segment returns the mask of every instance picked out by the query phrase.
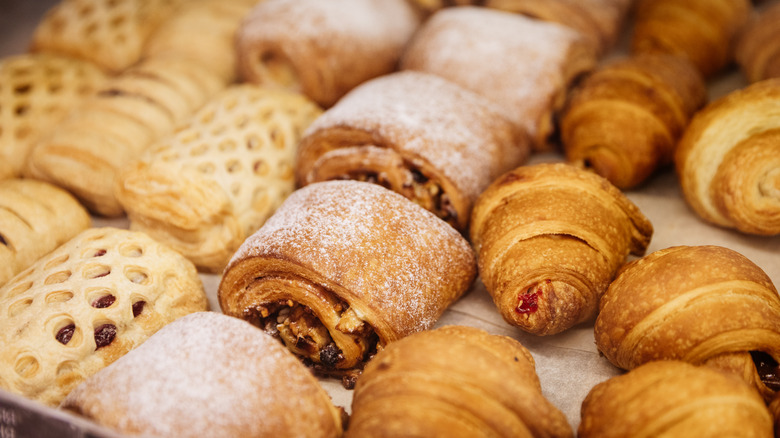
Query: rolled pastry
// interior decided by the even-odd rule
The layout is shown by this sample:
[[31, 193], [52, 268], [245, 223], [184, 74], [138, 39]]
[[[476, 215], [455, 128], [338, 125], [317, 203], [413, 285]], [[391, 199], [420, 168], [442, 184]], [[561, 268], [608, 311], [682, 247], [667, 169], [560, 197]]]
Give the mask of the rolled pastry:
[[528, 141], [523, 131], [514, 127], [498, 110], [481, 97], [436, 76], [418, 72], [409, 71], [391, 74], [368, 82], [358, 87], [313, 123], [304, 135], [298, 153], [296, 176], [299, 185], [333, 179], [353, 179], [374, 182], [402, 194], [460, 230], [466, 230], [471, 207], [478, 195], [498, 176], [525, 161], [529, 153]]
[[343, 376], [345, 386], [350, 386], [366, 361], [389, 343], [415, 332], [430, 328], [444, 311], [470, 287], [476, 272], [474, 254], [468, 242], [453, 228], [430, 213], [398, 194], [374, 184], [354, 181], [330, 181], [310, 185], [294, 192], [256, 233], [245, 241], [227, 266], [218, 289], [219, 302], [224, 313], [245, 319], [281, 339], [287, 347], [324, 375]]
[[302, 132], [322, 111], [305, 96], [282, 90], [272, 90], [246, 84], [234, 86], [222, 92], [197, 112], [191, 120], [175, 134], [151, 147], [140, 160], [124, 168], [118, 175], [116, 195], [131, 221], [131, 229], [143, 231], [187, 256], [199, 269], [212, 272], [221, 271], [244, 240], [258, 229], [267, 218], [295, 187], [293, 172], [295, 154]]
[[679, 143], [675, 159], [681, 188], [687, 202], [698, 215], [707, 221], [724, 227], [735, 228], [746, 233], [762, 235], [780, 235], [780, 78], [762, 81], [732, 92], [709, 105], [696, 114]]
[[89, 62], [48, 54], [23, 54], [3, 58], [0, 62], [0, 163], [0, 179], [21, 176], [28, 155], [34, 144], [44, 132], [51, 129], [64, 118], [71, 109], [79, 104], [81, 100], [90, 95], [104, 82], [105, 76], [98, 67]]
[[637, 5], [635, 15], [635, 26], [630, 49], [632, 53], [666, 53], [683, 57], [690, 60], [699, 70], [705, 78], [711, 77], [725, 68], [733, 59], [734, 44], [738, 33], [748, 21], [753, 7], [750, 0], [689, 0], [682, 2], [675, 0], [640, 0]]
[[127, 435], [141, 435], [145, 437], [204, 437], [223, 438], [242, 437], [252, 438], [287, 436], [321, 438], [342, 436], [341, 414], [317, 380], [298, 360], [277, 341], [260, 330], [241, 320], [214, 312], [198, 312], [183, 317], [164, 327], [148, 339], [145, 343], [86, 380], [68, 395], [60, 407]]
[[112, 228], [92, 228], [83, 232], [38, 261], [0, 289], [0, 376], [0, 388], [52, 406], [57, 405], [79, 383], [140, 344], [164, 325], [186, 314], [207, 309], [208, 304], [202, 283], [193, 265], [178, 253], [158, 243], [142, 233]]
[[772, 413], [774, 417], [775, 425], [775, 437], [780, 436], [780, 392], [776, 394], [776, 395], [773, 401], [770, 403], [769, 408]]
[[438, 329], [417, 333], [388, 345], [367, 366], [356, 385], [352, 405], [352, 414], [346, 437], [448, 436], [452, 437], [572, 437], [573, 433], [564, 415], [543, 396], [533, 357], [525, 347], [512, 338], [490, 334], [479, 329], [463, 326], [447, 326]]
[[560, 121], [561, 140], [568, 161], [578, 166], [591, 169], [621, 189], [630, 189], [642, 183], [659, 168], [670, 163], [677, 143], [695, 112], [705, 104], [707, 97], [704, 80], [695, 68], [686, 59], [664, 54], [639, 54], [607, 63], [587, 77], [572, 91]]
[[738, 40], [735, 52], [736, 60], [745, 76], [751, 82], [757, 82], [764, 79], [780, 77], [780, 25], [780, 4], [775, 4], [768, 7], [744, 27], [743, 31]]
[[643, 255], [652, 235], [652, 225], [634, 204], [606, 180], [593, 173], [562, 163], [544, 163], [520, 167], [498, 178], [480, 197], [474, 207], [470, 232], [472, 244], [477, 252], [480, 276], [503, 318], [510, 324], [530, 333], [545, 335], [558, 333], [595, 316], [599, 299], [629, 254]]
[[274, 86], [301, 92], [325, 107], [329, 107], [348, 91], [362, 82], [394, 71], [405, 45], [418, 27], [420, 18], [406, 0], [332, 0], [325, 2], [318, 0], [268, 0], [259, 3], [249, 14], [238, 32], [237, 43], [240, 76], [245, 80], [267, 86]]
[[105, 216], [120, 216], [124, 211], [114, 195], [114, 180], [120, 168], [137, 157], [156, 140], [171, 133], [189, 119], [195, 111], [226, 85], [222, 80], [213, 73], [184, 58], [162, 56], [148, 59], [108, 81], [96, 94], [83, 102], [81, 106], [37, 144], [31, 153], [27, 165], [27, 174], [35, 178], [51, 182], [70, 191], [94, 213]]
[[649, 361], [665, 359], [683, 360], [697, 365], [706, 364], [738, 375], [756, 387], [767, 400], [779, 390], [777, 361], [780, 357], [780, 296], [769, 278], [759, 267], [737, 252], [719, 246], [678, 246], [657, 251], [624, 267], [602, 298], [598, 317], [595, 324], [595, 336], [597, 347], [612, 364], [624, 369], [632, 369]]
[[36, 27], [32, 36], [31, 51], [54, 53], [90, 61], [108, 72], [117, 73], [131, 66], [141, 59], [143, 48], [149, 37], [159, 24], [172, 14], [183, 0], [130, 0], [116, 1], [94, 0], [63, 0], [51, 8]]
[[596, 56], [592, 45], [578, 32], [557, 23], [545, 22], [519, 15], [486, 8], [465, 6], [440, 10], [432, 16], [413, 37], [402, 59], [401, 67], [435, 74], [456, 83], [489, 99], [499, 106], [504, 115], [530, 134], [534, 150], [542, 150], [551, 148], [550, 137], [554, 131], [553, 115], [564, 105], [567, 89], [575, 77], [595, 67]]
[[0, 287], [15, 275], [30, 266], [40, 258], [90, 227], [91, 220], [86, 210], [67, 192], [47, 183], [25, 179], [10, 179], [0, 181]]
[[772, 419], [763, 401], [749, 386], [738, 380], [706, 367], [697, 367], [680, 361], [656, 361], [641, 366], [626, 374], [614, 377], [595, 386], [583, 400], [578, 438], [597, 437], [601, 438], [634, 437], [713, 437], [731, 436], [772, 438]]

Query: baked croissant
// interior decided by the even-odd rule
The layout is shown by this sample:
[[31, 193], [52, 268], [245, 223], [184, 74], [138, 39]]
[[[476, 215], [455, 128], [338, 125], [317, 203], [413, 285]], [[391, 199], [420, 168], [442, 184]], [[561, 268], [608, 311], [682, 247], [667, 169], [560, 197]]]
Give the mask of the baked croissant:
[[498, 176], [525, 161], [530, 151], [526, 134], [518, 129], [487, 101], [479, 96], [436, 76], [419, 72], [407, 71], [387, 75], [360, 85], [314, 122], [305, 133], [298, 151], [296, 177], [299, 185], [333, 179], [353, 179], [374, 182], [402, 194], [460, 230], [466, 230], [472, 205], [481, 192]]
[[599, 298], [629, 254], [642, 255], [650, 241], [653, 227], [642, 213], [619, 190], [597, 175], [564, 163], [546, 163], [520, 167], [498, 178], [479, 198], [473, 209], [470, 236], [478, 256], [479, 274], [504, 319], [509, 323], [531, 333], [542, 335], [555, 334], [595, 316]]
[[769, 408], [773, 415], [775, 420], [775, 437], [780, 436], [780, 391], [775, 396], [774, 400], [770, 403]]
[[533, 150], [552, 149], [551, 136], [555, 133], [554, 114], [563, 106], [569, 85], [578, 76], [594, 67], [596, 63], [596, 54], [592, 45], [578, 32], [560, 24], [540, 21], [520, 15], [487, 8], [466, 6], [442, 9], [429, 18], [412, 39], [403, 56], [401, 68], [436, 74], [493, 101], [508, 118], [530, 134]]
[[634, 437], [716, 437], [731, 436], [772, 438], [772, 419], [762, 399], [747, 385], [737, 379], [706, 367], [697, 367], [681, 361], [656, 361], [641, 366], [625, 374], [610, 379], [595, 386], [583, 401], [578, 437], [582, 438], [597, 437], [601, 438]]
[[117, 177], [116, 197], [128, 214], [131, 229], [143, 231], [187, 256], [201, 270], [213, 272], [221, 271], [244, 240], [258, 229], [274, 210], [295, 187], [293, 172], [295, 154], [302, 132], [322, 112], [313, 102], [301, 95], [283, 90], [271, 90], [244, 83], [228, 88], [197, 112], [190, 121], [175, 134], [151, 147], [141, 159], [123, 169]]
[[708, 78], [723, 70], [733, 59], [734, 44], [738, 33], [748, 21], [753, 7], [750, 0], [687, 0], [683, 2], [676, 0], [640, 0], [636, 8], [635, 17], [635, 26], [630, 49], [632, 53], [668, 53], [689, 59], [699, 70], [704, 77]]
[[340, 437], [342, 432], [341, 414], [314, 376], [288, 351], [277, 341], [258, 329], [241, 320], [214, 312], [197, 312], [183, 317], [162, 328], [140, 346], [84, 381], [69, 394], [60, 407], [127, 435], [150, 437], [208, 437], [213, 438], [294, 436], [315, 438]]
[[743, 31], [738, 40], [735, 52], [736, 60], [748, 81], [755, 82], [769, 78], [780, 77], [780, 25], [780, 4], [775, 4], [768, 7], [744, 27]]
[[695, 115], [679, 143], [675, 158], [679, 180], [685, 199], [695, 212], [706, 221], [725, 227], [734, 228], [746, 233], [762, 235], [780, 235], [780, 77], [755, 83], [745, 88], [732, 92], [707, 106]]
[[525, 347], [512, 338], [490, 334], [479, 329], [463, 326], [446, 326], [442, 328], [417, 333], [390, 344], [369, 363], [357, 382], [352, 403], [352, 414], [346, 437], [429, 437], [436, 436], [459, 437], [572, 437], [573, 433], [564, 415], [543, 396], [533, 357]]
[[660, 167], [671, 163], [677, 143], [694, 113], [704, 105], [707, 98], [705, 83], [698, 71], [685, 59], [666, 54], [639, 54], [605, 64], [588, 76], [570, 93], [569, 100], [560, 120], [561, 141], [568, 161], [578, 166], [591, 169], [621, 189], [630, 189], [642, 183]]
[[237, 35], [237, 46], [240, 76], [243, 80], [266, 86], [280, 87], [303, 93], [324, 107], [329, 107], [352, 88], [365, 81], [394, 71], [405, 45], [419, 26], [420, 18], [406, 0], [267, 0], [257, 4], [246, 18]]
[[738, 375], [757, 388], [768, 401], [780, 388], [777, 362], [780, 357], [780, 296], [769, 278], [759, 267], [737, 252], [718, 246], [680, 246], [660, 250], [626, 265], [603, 296], [595, 326], [596, 346], [612, 364], [624, 369], [631, 369], [652, 360], [675, 359], [699, 365], [706, 364]]
[[330, 181], [312, 184], [294, 192], [256, 233], [247, 239], [228, 264], [218, 289], [219, 303], [224, 313], [245, 319], [273, 334], [322, 374], [343, 377], [345, 386], [350, 386], [366, 361], [387, 344], [415, 332], [430, 328], [444, 311], [469, 288], [476, 274], [474, 254], [467, 241], [451, 226], [397, 193], [371, 183], [352, 181]]

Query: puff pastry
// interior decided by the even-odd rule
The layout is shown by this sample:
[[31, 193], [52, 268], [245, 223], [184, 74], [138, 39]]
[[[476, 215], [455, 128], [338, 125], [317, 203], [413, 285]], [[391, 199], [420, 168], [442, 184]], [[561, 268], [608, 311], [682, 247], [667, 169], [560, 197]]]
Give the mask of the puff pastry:
[[679, 143], [675, 159], [680, 183], [685, 199], [695, 212], [705, 220], [720, 226], [737, 229], [746, 233], [762, 235], [780, 235], [780, 77], [755, 83], [745, 88], [734, 91], [709, 105], [695, 115]]
[[553, 115], [564, 105], [567, 89], [574, 78], [596, 66], [595, 50], [581, 34], [565, 26], [492, 9], [468, 6], [442, 9], [429, 18], [412, 39], [402, 59], [401, 68], [435, 74], [462, 86], [493, 101], [509, 119], [529, 133], [534, 150], [551, 149], [550, 137], [554, 132]]
[[273, 211], [295, 187], [293, 170], [295, 154], [302, 132], [321, 112], [318, 106], [304, 96], [287, 91], [266, 89], [247, 84], [228, 88], [199, 110], [189, 122], [173, 136], [152, 146], [142, 159], [124, 168], [118, 175], [116, 195], [131, 221], [131, 229], [143, 231], [187, 256], [199, 269], [212, 272], [221, 271], [244, 240], [258, 229]]
[[417, 333], [390, 344], [369, 363], [357, 383], [353, 397], [352, 414], [346, 437], [448, 436], [452, 437], [572, 437], [573, 433], [564, 415], [543, 396], [533, 357], [525, 347], [512, 338], [490, 334], [480, 329], [462, 326], [447, 326], [438, 329]]
[[0, 179], [15, 177], [21, 175], [28, 155], [36, 140], [40, 138], [42, 133], [52, 128], [64, 118], [68, 112], [87, 96], [91, 95], [106, 79], [104, 73], [96, 66], [88, 62], [50, 54], [23, 54], [3, 58], [0, 62], [0, 163]]
[[639, 0], [635, 13], [635, 27], [630, 46], [631, 53], [668, 53], [689, 59], [699, 70], [705, 78], [711, 77], [725, 68], [733, 59], [733, 48], [738, 33], [748, 21], [753, 7], [750, 0], [689, 0], [682, 2], [675, 0]]
[[621, 189], [630, 189], [642, 183], [659, 168], [670, 163], [677, 143], [695, 112], [705, 104], [707, 97], [704, 80], [695, 68], [686, 59], [664, 54], [640, 54], [606, 63], [584, 79], [572, 92], [560, 120], [561, 141], [568, 161], [578, 166], [591, 169]]
[[148, 339], [145, 343], [86, 380], [67, 396], [61, 407], [125, 434], [149, 437], [270, 437], [287, 436], [321, 438], [342, 436], [341, 414], [314, 376], [288, 351], [274, 339], [258, 329], [239, 319], [213, 312], [197, 312], [183, 317], [164, 327]]
[[202, 283], [193, 265], [178, 253], [154, 241], [143, 233], [111, 228], [92, 228], [83, 232], [38, 261], [0, 289], [0, 388], [52, 406], [56, 405], [79, 383], [141, 343], [164, 325], [185, 314], [207, 309], [208, 304]]
[[240, 77], [246, 81], [302, 92], [324, 107], [329, 107], [348, 91], [364, 81], [392, 72], [396, 69], [398, 60], [409, 39], [419, 26], [420, 18], [411, 6], [404, 0], [332, 0], [325, 2], [317, 0], [268, 0], [259, 3], [248, 15], [238, 32], [237, 45]]
[[390, 74], [362, 84], [327, 111], [309, 127], [301, 142], [297, 159], [296, 176], [299, 186], [330, 179], [353, 179], [374, 182], [404, 195], [460, 230], [466, 230], [471, 208], [476, 198], [496, 177], [525, 161], [530, 151], [527, 137], [523, 131], [514, 127], [496, 108], [479, 96], [436, 76], [419, 72], [408, 71]]
[[41, 257], [58, 247], [89, 227], [91, 220], [86, 210], [68, 192], [46, 183], [34, 180], [16, 179], [0, 180], [0, 287], [15, 275], [30, 266]]
[[776, 395], [773, 401], [770, 403], [769, 408], [773, 415], [775, 420], [775, 437], [780, 436], [780, 392], [776, 394]]
[[709, 437], [735, 436], [772, 438], [772, 419], [763, 401], [749, 386], [738, 380], [706, 367], [697, 367], [680, 361], [658, 361], [643, 365], [624, 375], [618, 376], [596, 385], [589, 393], [583, 402], [578, 436], [582, 438], [597, 437], [681, 437], [686, 436]]
[[401, 195], [374, 184], [355, 181], [331, 181], [312, 184], [294, 192], [256, 233], [245, 241], [227, 266], [218, 289], [219, 303], [224, 313], [245, 319], [278, 337], [295, 353], [323, 374], [343, 377], [345, 386], [350, 386], [366, 361], [387, 344], [415, 332], [430, 328], [444, 311], [469, 288], [476, 275], [475, 257], [469, 244], [455, 229]]
[[736, 60], [745, 76], [751, 82], [756, 82], [767, 78], [780, 77], [780, 28], [777, 24], [780, 20], [780, 4], [770, 5], [745, 26], [737, 42], [735, 53]]
[[[759, 267], [737, 252], [718, 246], [678, 246], [657, 251], [624, 267], [602, 298], [595, 326], [595, 337], [598, 348], [611, 363], [623, 369], [631, 369], [652, 360], [677, 359], [698, 365], [705, 364], [737, 374], [756, 387], [767, 400], [780, 389], [777, 379], [777, 361], [780, 357], [780, 296], [769, 278]], [[759, 367], [758, 360], [766, 361], [767, 365]]]
[[629, 254], [643, 255], [651, 238], [652, 225], [636, 206], [617, 189], [600, 176], [564, 163], [545, 163], [520, 167], [498, 178], [478, 199], [473, 211], [470, 234], [478, 258], [479, 274], [503, 318], [509, 323], [525, 331], [540, 335], [555, 334], [595, 316], [599, 299]]

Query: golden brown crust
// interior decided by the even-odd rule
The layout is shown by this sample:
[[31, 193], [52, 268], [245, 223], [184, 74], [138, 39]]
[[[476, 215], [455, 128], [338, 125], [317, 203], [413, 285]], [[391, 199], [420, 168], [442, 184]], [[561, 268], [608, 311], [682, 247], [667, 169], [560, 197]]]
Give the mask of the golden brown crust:
[[527, 331], [538, 334], [557, 333], [594, 316], [599, 298], [629, 254], [642, 255], [650, 241], [653, 227], [636, 206], [606, 180], [592, 173], [563, 163], [519, 167], [497, 179], [479, 198], [472, 213], [471, 240], [478, 254], [480, 276], [506, 321]]
[[774, 77], [780, 77], [780, 26], [776, 25], [780, 22], [780, 5], [775, 4], [768, 7], [746, 25], [738, 39], [735, 51], [736, 60], [748, 81], [755, 82]]
[[679, 361], [659, 361], [646, 364], [627, 373], [599, 384], [592, 389], [583, 402], [578, 436], [583, 438], [596, 437], [671, 437], [694, 436], [708, 437], [731, 436], [772, 438], [772, 419], [762, 400], [749, 386], [738, 380], [706, 367], [698, 367]]
[[775, 397], [773, 401], [770, 403], [769, 408], [773, 415], [775, 420], [775, 437], [780, 436], [780, 391]]
[[532, 357], [526, 348], [512, 338], [489, 334], [479, 329], [462, 326], [448, 326], [418, 333], [388, 345], [367, 366], [356, 385], [347, 437], [445, 436], [452, 437], [572, 437], [572, 431], [563, 414], [543, 396]]
[[644, 181], [658, 168], [671, 162], [676, 144], [695, 112], [703, 106], [707, 98], [705, 83], [696, 69], [685, 59], [663, 54], [639, 54], [606, 64], [590, 75], [573, 90], [561, 118], [561, 138], [568, 161], [578, 166], [590, 168], [622, 189], [632, 188]]

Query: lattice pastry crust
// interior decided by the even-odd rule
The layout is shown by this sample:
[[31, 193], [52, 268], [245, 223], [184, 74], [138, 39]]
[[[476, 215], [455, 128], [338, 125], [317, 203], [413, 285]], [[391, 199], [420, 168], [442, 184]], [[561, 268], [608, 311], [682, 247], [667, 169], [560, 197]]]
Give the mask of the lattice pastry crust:
[[0, 289], [0, 388], [13, 392], [49, 405], [57, 405], [73, 387], [141, 343], [166, 324], [186, 314], [207, 309], [208, 304], [202, 284], [193, 265], [178, 253], [156, 242], [145, 234], [112, 228], [92, 228], [82, 233], [37, 262]]
[[131, 229], [142, 230], [184, 254], [200, 268], [209, 271], [220, 271], [245, 238], [257, 230], [294, 188], [293, 168], [297, 147], [303, 131], [322, 112], [318, 106], [300, 94], [279, 90], [270, 90], [247, 84], [227, 89], [209, 104], [202, 108], [186, 127], [151, 149], [142, 159], [124, 169], [118, 179], [116, 194], [131, 220]]

